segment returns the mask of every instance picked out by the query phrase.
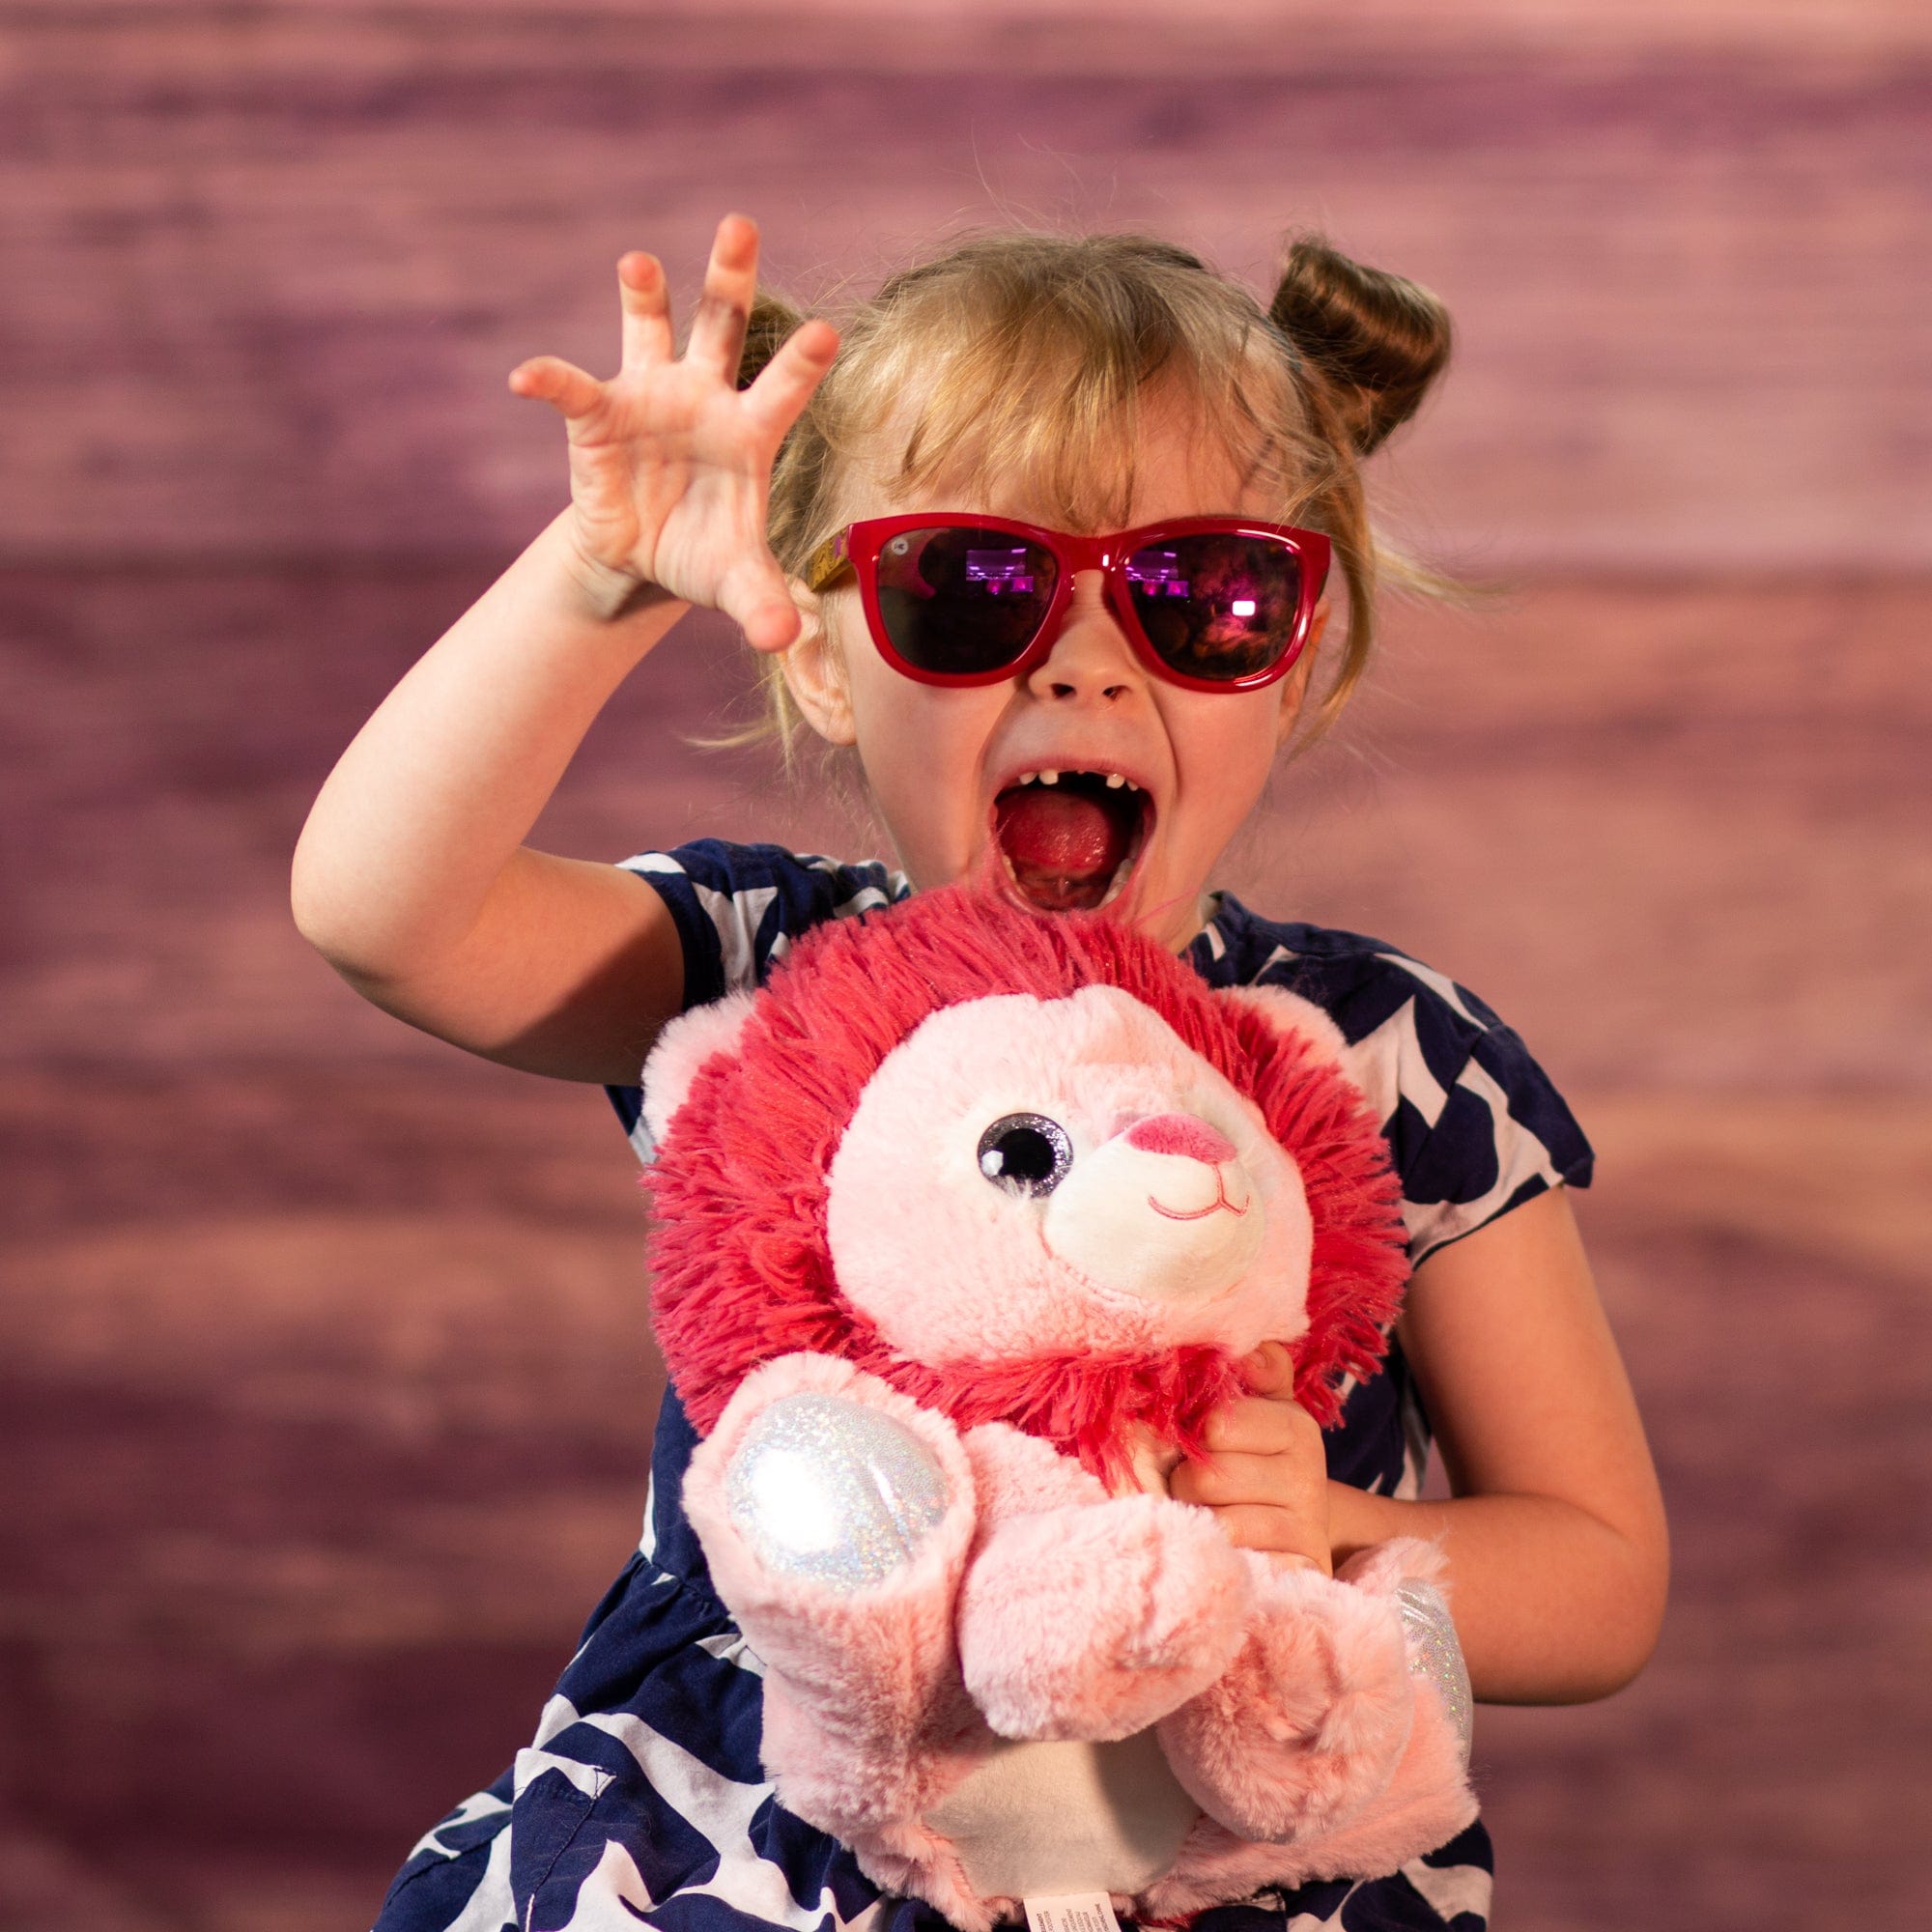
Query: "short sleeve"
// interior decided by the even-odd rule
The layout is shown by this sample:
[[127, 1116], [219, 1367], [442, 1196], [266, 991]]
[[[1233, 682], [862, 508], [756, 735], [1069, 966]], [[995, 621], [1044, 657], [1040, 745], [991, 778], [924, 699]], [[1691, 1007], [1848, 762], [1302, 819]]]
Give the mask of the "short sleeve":
[[1593, 1151], [1569, 1108], [1519, 1036], [1469, 990], [1380, 940], [1338, 929], [1262, 921], [1226, 895], [1215, 923], [1222, 945], [1196, 961], [1213, 984], [1275, 983], [1294, 992], [1324, 1010], [1341, 1031], [1349, 1068], [1378, 1114], [1401, 1181], [1412, 1263], [1558, 1184], [1588, 1185], [1592, 1175]]
[[[708, 838], [670, 849], [636, 854], [620, 865], [648, 882], [663, 898], [678, 932], [684, 966], [683, 1009], [689, 1009], [758, 986], [794, 938], [827, 919], [849, 916], [903, 898], [911, 889], [904, 875], [877, 862], [847, 863], [767, 844], [739, 844]], [[633, 1085], [605, 1089], [641, 1160], [651, 1157], [641, 1122], [642, 1092]]]
[[1558, 1184], [1589, 1185], [1594, 1152], [1570, 1109], [1517, 1033], [1466, 989], [1400, 954], [1382, 953], [1378, 961], [1393, 977], [1380, 1003], [1387, 1015], [1350, 1044], [1349, 1055], [1356, 1078], [1379, 1111], [1403, 1185], [1403, 1207], [1412, 1264]]
[[679, 932], [685, 966], [685, 1009], [758, 985], [790, 939], [824, 920], [883, 906], [906, 894], [905, 878], [876, 862], [849, 864], [814, 855], [796, 855], [772, 844], [740, 845], [707, 838], [667, 851], [637, 854], [620, 864], [647, 881], [663, 897]]

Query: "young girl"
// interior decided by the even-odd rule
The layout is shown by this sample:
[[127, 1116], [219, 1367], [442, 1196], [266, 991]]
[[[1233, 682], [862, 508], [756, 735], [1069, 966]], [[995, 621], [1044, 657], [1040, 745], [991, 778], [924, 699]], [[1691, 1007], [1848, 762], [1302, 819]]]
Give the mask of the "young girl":
[[[1630, 1682], [1656, 1642], [1666, 1588], [1665, 1523], [1641, 1427], [1572, 1220], [1566, 1184], [1588, 1181], [1590, 1149], [1519, 1037], [1462, 987], [1374, 939], [1262, 918], [1207, 883], [1301, 714], [1318, 656], [1337, 657], [1315, 725], [1334, 716], [1369, 653], [1377, 560], [1357, 466], [1417, 405], [1447, 353], [1447, 320], [1430, 296], [1311, 242], [1296, 245], [1268, 310], [1180, 249], [1134, 236], [981, 238], [888, 282], [843, 335], [755, 297], [756, 230], [735, 215], [720, 225], [685, 354], [675, 356], [665, 278], [649, 255], [621, 259], [622, 371], [605, 382], [549, 356], [520, 366], [511, 388], [555, 405], [567, 423], [573, 501], [401, 683], [348, 750], [318, 800], [297, 855], [294, 898], [300, 928], [358, 990], [409, 1022], [508, 1065], [609, 1086], [642, 1152], [638, 1069], [659, 1025], [682, 1009], [754, 982], [804, 928], [990, 867], [1016, 896], [1048, 910], [1100, 906], [1160, 937], [1213, 984], [1277, 981], [1323, 1006], [1348, 1037], [1399, 1165], [1415, 1268], [1382, 1376], [1350, 1389], [1342, 1424], [1324, 1436], [1293, 1400], [1279, 1344], [1256, 1358], [1257, 1392], [1217, 1418], [1214, 1465], [1182, 1464], [1173, 1492], [1214, 1511], [1232, 1541], [1321, 1564], [1398, 1533], [1440, 1539], [1475, 1697], [1501, 1702], [1585, 1701]], [[760, 1678], [710, 1588], [678, 1497], [693, 1433], [666, 1396], [643, 1542], [595, 1613], [528, 1749], [419, 1842], [386, 1899], [381, 1930], [614, 1925], [820, 1927], [885, 1913], [906, 1927], [928, 1909], [879, 1897], [840, 1848], [775, 1806], [758, 1766]], [[782, 722], [855, 750], [901, 869], [705, 840], [607, 867], [521, 845], [605, 699], [693, 603], [725, 611], [764, 659]], [[1391, 1878], [1307, 1886], [1208, 1916], [1220, 1922], [1475, 1927], [1487, 1923], [1492, 1855], [1481, 1823]], [[1322, 536], [1347, 585], [1347, 640], [1330, 643]], [[1439, 1442], [1454, 1499], [1418, 1500], [1430, 1435]], [[1260, 593], [1215, 609], [1207, 586], [1236, 560]]]

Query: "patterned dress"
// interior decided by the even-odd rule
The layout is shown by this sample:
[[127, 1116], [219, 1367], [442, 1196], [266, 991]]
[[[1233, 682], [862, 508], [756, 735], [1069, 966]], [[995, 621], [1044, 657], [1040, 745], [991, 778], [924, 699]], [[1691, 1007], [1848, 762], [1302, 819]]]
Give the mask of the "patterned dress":
[[[419, 1841], [390, 1889], [376, 1932], [635, 1932], [640, 1922], [671, 1932], [947, 1932], [928, 1906], [879, 1894], [842, 1847], [781, 1808], [760, 1770], [761, 1668], [716, 1597], [679, 1498], [695, 1435], [671, 1392], [660, 1415], [641, 1543], [594, 1612], [528, 1746], [496, 1783], [466, 1801]], [[1225, 893], [1186, 957], [1210, 985], [1280, 983], [1327, 1010], [1350, 1044], [1352, 1066], [1380, 1114], [1402, 1184], [1414, 1262], [1558, 1183], [1588, 1184], [1593, 1155], [1570, 1112], [1514, 1032], [1462, 987], [1378, 941], [1342, 931], [1263, 920]], [[813, 924], [904, 897], [908, 883], [886, 867], [707, 840], [624, 862], [662, 894], [682, 936], [688, 1008], [758, 983], [794, 938]], [[1390, 1932], [1399, 1927], [1482, 1932], [1489, 1920], [1492, 1864], [1490, 1838], [1480, 1819], [1449, 1842], [1382, 1880], [1321, 1882], [1203, 1914], [1198, 1932]], [[1369, 1492], [1411, 1499], [1420, 1493], [1431, 1427], [1398, 1343], [1391, 1337], [1382, 1374], [1348, 1387], [1342, 1422], [1326, 1435], [1329, 1475]], [[650, 1158], [637, 1087], [608, 1090], [641, 1159]]]

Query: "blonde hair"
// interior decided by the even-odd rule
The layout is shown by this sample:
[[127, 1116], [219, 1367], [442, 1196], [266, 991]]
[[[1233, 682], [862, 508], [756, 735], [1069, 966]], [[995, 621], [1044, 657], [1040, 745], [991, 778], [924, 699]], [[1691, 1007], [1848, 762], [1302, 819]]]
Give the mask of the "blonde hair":
[[[1311, 736], [1328, 728], [1361, 677], [1374, 645], [1376, 588], [1384, 577], [1437, 593], [1451, 586], [1382, 544], [1370, 526], [1359, 464], [1417, 408], [1448, 357], [1452, 328], [1442, 303], [1420, 286], [1352, 261], [1314, 235], [1293, 240], [1269, 307], [1180, 247], [1144, 235], [973, 234], [937, 257], [894, 275], [841, 323], [838, 355], [781, 446], [771, 480], [767, 540], [781, 570], [800, 578], [813, 550], [834, 532], [838, 485], [853, 463], [879, 459], [881, 433], [904, 431], [894, 478], [913, 490], [945, 478], [962, 490], [1025, 483], [1029, 497], [1070, 528], [1121, 527], [1134, 488], [1133, 459], [1144, 398], [1174, 384], [1226, 433], [1227, 451], [1273, 499], [1270, 520], [1315, 526], [1329, 535], [1347, 589], [1348, 623], [1339, 665], [1316, 709]], [[737, 384], [747, 386], [804, 315], [761, 290], [751, 315]], [[789, 753], [801, 723], [776, 659], [761, 661], [771, 721], [746, 737], [777, 732]]]

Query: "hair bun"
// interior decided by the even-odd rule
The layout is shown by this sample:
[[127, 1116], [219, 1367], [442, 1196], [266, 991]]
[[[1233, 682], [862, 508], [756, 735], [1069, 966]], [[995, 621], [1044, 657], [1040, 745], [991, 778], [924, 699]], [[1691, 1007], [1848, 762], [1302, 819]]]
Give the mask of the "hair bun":
[[1354, 262], [1319, 236], [1304, 236], [1293, 242], [1269, 310], [1270, 319], [1319, 368], [1359, 454], [1366, 456], [1415, 412], [1447, 360], [1453, 337], [1449, 314], [1437, 298], [1418, 283]]
[[759, 289], [754, 296], [749, 316], [735, 382], [737, 390], [746, 390], [772, 359], [782, 343], [806, 320], [802, 313], [781, 298]]

